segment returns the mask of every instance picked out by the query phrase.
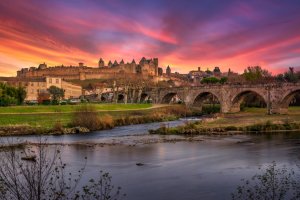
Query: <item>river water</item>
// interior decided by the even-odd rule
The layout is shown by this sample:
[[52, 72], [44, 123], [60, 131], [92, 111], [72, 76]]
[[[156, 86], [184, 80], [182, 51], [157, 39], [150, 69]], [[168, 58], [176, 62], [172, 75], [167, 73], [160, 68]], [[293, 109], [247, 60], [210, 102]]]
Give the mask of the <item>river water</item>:
[[[126, 199], [135, 200], [163, 200], [167, 199], [178, 200], [221, 199], [231, 199], [230, 195], [243, 177], [248, 179], [258, 172], [259, 167], [268, 165], [275, 161], [278, 166], [285, 166], [296, 169], [300, 162], [300, 133], [285, 133], [259, 136], [251, 135], [221, 136], [198, 136], [196, 141], [179, 136], [152, 136], [147, 134], [148, 129], [154, 129], [159, 127], [162, 123], [150, 123], [152, 124], [133, 125], [120, 127], [110, 130], [96, 132], [84, 135], [50, 136], [45, 137], [49, 143], [67, 144], [62, 146], [63, 158], [73, 172], [85, 165], [85, 157], [88, 157], [83, 179], [94, 178], [101, 169], [108, 172], [113, 176], [113, 185], [122, 187], [122, 192], [127, 194]], [[18, 138], [18, 140], [35, 142], [38, 138], [26, 136]], [[167, 123], [170, 127], [182, 124], [185, 120], [179, 120]], [[136, 163], [143, 163], [143, 166], [137, 166]]]

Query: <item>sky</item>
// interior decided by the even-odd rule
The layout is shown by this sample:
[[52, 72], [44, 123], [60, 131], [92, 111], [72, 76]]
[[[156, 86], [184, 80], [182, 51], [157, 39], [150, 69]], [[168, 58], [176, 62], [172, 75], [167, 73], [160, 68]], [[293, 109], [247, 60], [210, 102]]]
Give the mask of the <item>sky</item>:
[[149, 58], [159, 57], [159, 66], [164, 68], [169, 64], [173, 71], [186, 73], [199, 67], [204, 70], [219, 66], [222, 71], [227, 71], [230, 67], [232, 71], [241, 72], [248, 66], [254, 66], [259, 65], [275, 74], [283, 71], [290, 67], [300, 68], [300, 0], [253, 0], [249, 1], [239, 0], [98, 0], [0, 0], [0, 76], [15, 76], [17, 70], [24, 67], [37, 66], [45, 61], [49, 66], [60, 65], [78, 65], [78, 62], [84, 62], [87, 66], [96, 67], [99, 59], [103, 58], [105, 62], [124, 59], [127, 63], [134, 59], [138, 61], [144, 56]]

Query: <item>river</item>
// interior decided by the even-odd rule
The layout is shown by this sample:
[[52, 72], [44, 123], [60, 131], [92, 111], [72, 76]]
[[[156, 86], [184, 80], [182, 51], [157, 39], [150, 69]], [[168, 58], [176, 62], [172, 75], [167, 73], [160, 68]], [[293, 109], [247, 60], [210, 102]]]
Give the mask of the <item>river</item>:
[[[162, 200], [166, 199], [179, 200], [220, 199], [230, 199], [230, 195], [243, 178], [249, 178], [257, 172], [259, 167], [267, 165], [274, 161], [280, 166], [285, 166], [296, 169], [300, 161], [300, 133], [289, 133], [259, 136], [255, 135], [215, 136], [197, 136], [198, 141], [188, 140], [180, 136], [167, 136], [147, 135], [148, 130], [158, 128], [161, 123], [153, 123], [118, 127], [111, 130], [99, 131], [83, 135], [46, 136], [47, 142], [52, 143], [62, 144], [63, 159], [74, 172], [85, 164], [84, 156], [88, 158], [84, 175], [84, 179], [95, 177], [98, 171], [103, 170], [108, 172], [113, 176], [113, 185], [122, 187], [122, 192], [127, 194], [126, 199], [135, 200]], [[18, 141], [35, 141], [39, 138], [32, 136], [19, 137]], [[182, 124], [186, 120], [178, 120], [166, 123], [170, 126], [176, 126]], [[143, 163], [143, 166], [137, 166], [136, 163]], [[173, 142], [164, 142], [165, 138]], [[7, 140], [3, 137], [2, 142]]]

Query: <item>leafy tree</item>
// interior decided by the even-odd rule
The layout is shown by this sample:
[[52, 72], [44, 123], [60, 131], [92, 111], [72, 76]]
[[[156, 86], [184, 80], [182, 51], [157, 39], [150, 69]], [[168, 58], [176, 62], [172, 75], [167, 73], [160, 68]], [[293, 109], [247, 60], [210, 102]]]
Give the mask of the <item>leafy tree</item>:
[[227, 77], [223, 77], [218, 81], [222, 84], [225, 84], [228, 80], [228, 78]]
[[26, 92], [24, 88], [23, 87], [19, 87], [17, 88], [6, 84], [0, 83], [0, 106], [6, 106], [11, 105], [22, 104], [24, 101], [26, 97]]
[[202, 84], [214, 84], [219, 83], [220, 80], [218, 78], [214, 77], [206, 77], [208, 78], [203, 78], [201, 81]]
[[246, 69], [245, 69], [243, 74], [242, 75], [246, 80], [247, 81], [254, 82], [258, 82], [263, 80], [267, 77], [271, 77], [271, 73], [264, 69], [263, 69], [259, 66], [255, 66], [251, 67], [251, 66]]
[[293, 67], [290, 67], [288, 72], [285, 72], [283, 76], [284, 76], [284, 78], [286, 81], [295, 83], [299, 81], [299, 77], [297, 73], [296, 74]]
[[22, 87], [18, 87], [17, 90], [17, 96], [18, 104], [22, 104], [24, 101], [26, 97], [27, 93], [25, 89], [25, 88]]
[[39, 104], [50, 104], [50, 94], [47, 92], [40, 92], [38, 95], [38, 96], [37, 100]]
[[62, 89], [55, 86], [51, 86], [48, 90], [49, 94], [50, 93], [52, 101], [57, 101], [63, 98], [64, 96], [65, 91]]

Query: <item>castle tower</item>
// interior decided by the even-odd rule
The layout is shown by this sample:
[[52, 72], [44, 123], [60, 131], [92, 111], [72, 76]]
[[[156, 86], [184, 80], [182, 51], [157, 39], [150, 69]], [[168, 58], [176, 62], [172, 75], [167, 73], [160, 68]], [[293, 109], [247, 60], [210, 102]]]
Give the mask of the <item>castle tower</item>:
[[171, 76], [171, 69], [168, 65], [166, 69], [166, 74], [167, 76]]
[[120, 63], [120, 65], [124, 65], [125, 64], [123, 58]]
[[117, 61], [115, 60], [113, 64], [113, 68], [114, 67], [119, 65]]
[[133, 59], [131, 63], [131, 69], [132, 73], [136, 73], [136, 63], [134, 59]]
[[112, 67], [113, 63], [112, 65], [111, 59], [108, 64], [108, 67]]
[[105, 63], [103, 59], [101, 57], [98, 63], [98, 67], [101, 68], [103, 68], [105, 65]]
[[146, 63], [146, 58], [144, 57], [140, 60], [139, 64], [142, 65], [144, 65], [145, 61]]

